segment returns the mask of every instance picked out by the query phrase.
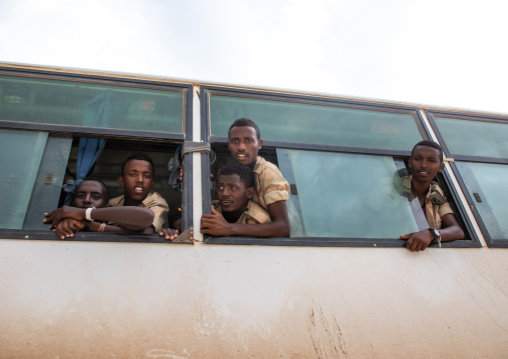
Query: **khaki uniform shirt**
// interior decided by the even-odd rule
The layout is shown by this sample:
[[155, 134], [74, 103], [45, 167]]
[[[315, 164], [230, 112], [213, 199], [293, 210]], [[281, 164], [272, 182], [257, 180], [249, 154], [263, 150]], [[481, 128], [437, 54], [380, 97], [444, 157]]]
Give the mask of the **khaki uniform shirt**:
[[[240, 217], [235, 223], [240, 224], [251, 224], [270, 223], [271, 221], [269, 214], [266, 210], [256, 203], [250, 200], [249, 200], [246, 207], [244, 211]], [[222, 209], [220, 205], [216, 201], [217, 207], [217, 211], [222, 213]]]
[[[442, 217], [447, 214], [453, 214], [453, 211], [445, 196], [443, 191], [436, 182], [432, 181], [425, 199], [425, 205], [426, 217], [429, 227], [438, 229], [442, 228]], [[401, 178], [403, 189], [409, 199], [413, 199], [414, 197], [411, 192], [411, 176]]]
[[[168, 227], [168, 216], [169, 208], [166, 200], [156, 192], [151, 192], [153, 193], [149, 193], [139, 206], [143, 208], [149, 208], [154, 214], [154, 218], [152, 224], [156, 232]], [[113, 207], [118, 207], [124, 205], [124, 195], [114, 198], [109, 201], [109, 205]]]
[[285, 201], [289, 199], [289, 183], [285, 180], [277, 166], [267, 161], [263, 157], [258, 156], [253, 170], [255, 179], [255, 188], [256, 190], [251, 200], [261, 205], [265, 210], [269, 204], [279, 201]]

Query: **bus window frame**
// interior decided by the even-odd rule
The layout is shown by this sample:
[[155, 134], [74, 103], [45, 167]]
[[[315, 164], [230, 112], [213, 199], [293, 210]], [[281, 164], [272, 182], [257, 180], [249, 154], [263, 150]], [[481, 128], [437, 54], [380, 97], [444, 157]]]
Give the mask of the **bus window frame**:
[[[23, 68], [0, 66], [0, 75], [23, 77], [35, 77], [44, 79], [107, 85], [178, 91], [182, 92], [182, 133], [162, 133], [151, 131], [145, 131], [101, 128], [97, 127], [86, 127], [71, 125], [51, 124], [31, 122], [21, 122], [0, 120], [0, 129], [11, 129], [49, 132], [49, 135], [67, 135], [75, 137], [87, 136], [101, 138], [108, 138], [123, 139], [131, 141], [140, 140], [144, 141], [163, 142], [170, 141], [182, 144], [186, 141], [192, 141], [193, 117], [193, 88], [191, 84], [158, 81], [148, 79], [144, 79], [111, 75], [111, 76], [80, 73], [72, 73], [29, 68]], [[66, 239], [66, 241], [130, 242], [153, 243], [173, 243], [155, 234], [150, 235], [102, 233], [98, 234], [89, 232], [82, 233], [78, 232], [73, 238]], [[192, 154], [184, 154], [184, 171], [186, 172], [182, 202], [182, 231], [192, 226], [193, 213], [192, 194]], [[0, 239], [51, 240], [57, 240], [54, 232], [50, 231], [15, 229], [8, 229], [0, 228]], [[41, 221], [44, 216], [41, 212]]]
[[[228, 140], [227, 136], [211, 136], [211, 119], [210, 96], [216, 94], [254, 98], [259, 99], [298, 102], [323, 105], [331, 104], [342, 105], [352, 108], [374, 110], [397, 110], [392, 112], [412, 113], [423, 139], [430, 139], [431, 135], [424, 123], [419, 108], [413, 106], [391, 105], [375, 102], [362, 102], [346, 99], [323, 98], [306, 95], [284, 94], [277, 92], [273, 92], [213, 86], [201, 86], [201, 107], [202, 121], [201, 141], [208, 143], [224, 143]], [[254, 245], [285, 246], [351, 247], [405, 247], [406, 242], [397, 238], [348, 238], [316, 237], [272, 238], [236, 237], [217, 237], [204, 235], [204, 244]], [[335, 145], [329, 145], [263, 140], [263, 147], [311, 150], [365, 154], [370, 154], [409, 158], [411, 154], [410, 150], [406, 151], [377, 148], [354, 147]], [[466, 239], [441, 243], [443, 248], [478, 248], [482, 246], [476, 234], [456, 191], [453, 187], [451, 179], [445, 170], [441, 173], [448, 190], [452, 193], [454, 206], [458, 209], [461, 221], [465, 224]], [[203, 195], [203, 214], [210, 214], [211, 194], [207, 196]], [[210, 167], [208, 161], [208, 166], [202, 168], [204, 177], [210, 176]], [[203, 194], [210, 193], [203, 186]], [[436, 243], [428, 247], [437, 247]]]
[[442, 134], [438, 127], [434, 117], [446, 117], [461, 120], [481, 122], [500, 123], [508, 125], [508, 118], [500, 116], [493, 116], [473, 114], [466, 114], [454, 111], [434, 110], [427, 110], [426, 108], [425, 112], [430, 124], [442, 146], [445, 156], [454, 160], [450, 162], [450, 166], [460, 186], [468, 204], [478, 224], [488, 246], [494, 248], [508, 248], [508, 239], [496, 239], [491, 236], [477, 208], [475, 201], [469, 193], [465, 182], [457, 166], [454, 162], [472, 162], [498, 164], [508, 164], [508, 158], [500, 158], [476, 156], [464, 155], [453, 155], [450, 151]]

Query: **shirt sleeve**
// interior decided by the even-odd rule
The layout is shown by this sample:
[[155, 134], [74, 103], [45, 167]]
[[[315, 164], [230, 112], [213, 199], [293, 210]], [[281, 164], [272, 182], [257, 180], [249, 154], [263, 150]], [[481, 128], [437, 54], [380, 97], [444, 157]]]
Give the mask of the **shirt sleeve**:
[[289, 183], [287, 182], [279, 171], [275, 171], [273, 168], [267, 167], [263, 172], [260, 178], [260, 183], [263, 190], [263, 197], [266, 205], [279, 201], [285, 201], [289, 199]]
[[149, 208], [154, 214], [154, 218], [152, 224], [156, 232], [158, 232], [165, 228], [169, 227], [167, 218], [169, 212], [169, 208], [166, 200], [157, 194], [153, 194], [149, 201], [145, 204], [146, 208]]
[[445, 215], [448, 214], [454, 214], [453, 210], [451, 208], [450, 204], [447, 202], [438, 207], [438, 213], [441, 218]]
[[259, 205], [254, 202], [250, 201], [246, 209], [246, 224], [270, 223], [271, 221], [269, 213], [263, 208]]

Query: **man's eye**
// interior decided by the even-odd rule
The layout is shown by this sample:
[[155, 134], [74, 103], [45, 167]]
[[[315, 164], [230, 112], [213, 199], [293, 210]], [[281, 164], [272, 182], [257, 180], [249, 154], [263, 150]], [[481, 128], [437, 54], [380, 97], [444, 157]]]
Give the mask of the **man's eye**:
[[224, 191], [224, 187], [222, 186], [218, 186], [217, 189], [218, 190], [222, 191], [223, 189]]
[[75, 196], [77, 199], [81, 199], [84, 198], [84, 195], [80, 194], [78, 194]]
[[94, 198], [92, 199], [97, 200], [101, 200], [101, 196], [97, 195], [92, 197]]
[[132, 172], [130, 173], [129, 174], [130, 177], [135, 177], [136, 175], [136, 173]]
[[150, 179], [153, 177], [151, 175], [147, 174], [146, 173], [143, 177], [146, 179]]

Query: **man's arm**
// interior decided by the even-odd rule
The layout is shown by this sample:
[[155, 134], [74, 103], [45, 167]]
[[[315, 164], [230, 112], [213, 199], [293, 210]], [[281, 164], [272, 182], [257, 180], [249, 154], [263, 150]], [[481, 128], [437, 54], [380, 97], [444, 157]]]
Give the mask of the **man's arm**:
[[[108, 207], [93, 209], [91, 215], [92, 218], [96, 220], [110, 222], [115, 222], [116, 226], [107, 226], [110, 227], [120, 227], [126, 229], [127, 231], [140, 231], [144, 230], [148, 227], [151, 227], [154, 216], [153, 212], [150, 209], [132, 206], [124, 206], [120, 207]], [[56, 228], [61, 220], [65, 218], [69, 218], [81, 221], [86, 219], [85, 213], [86, 209], [68, 206], [64, 206], [49, 213], [45, 213], [46, 218], [43, 223], [51, 223], [51, 229]], [[108, 232], [122, 232], [119, 230], [108, 230]], [[94, 231], [95, 226], [89, 230]], [[152, 233], [154, 233], [152, 228]]]
[[[455, 240], [463, 239], [465, 235], [461, 227], [459, 226], [454, 214], [448, 213], [441, 218], [444, 229], [439, 229], [441, 236], [441, 242], [445, 242]], [[433, 241], [434, 237], [430, 230], [427, 229], [422, 231], [412, 233], [400, 236], [401, 239], [407, 240], [406, 244], [406, 248], [412, 251], [422, 251], [429, 246], [432, 241]]]
[[[86, 222], [85, 220], [79, 220], [72, 218], [62, 218], [58, 223], [52, 230], [54, 231], [58, 238], [62, 239], [74, 237], [75, 233], [79, 231], [82, 231], [85, 226]], [[136, 233], [122, 227], [114, 225], [107, 225], [104, 223], [94, 222], [90, 222], [89, 226], [88, 231], [93, 232], [123, 233]], [[146, 227], [152, 231], [146, 233], [153, 233], [153, 227]], [[146, 229], [141, 233], [145, 234]], [[139, 231], [135, 232], [139, 234]]]
[[221, 214], [212, 207], [212, 215], [203, 215], [201, 219], [201, 233], [206, 234], [210, 234], [216, 236], [237, 236], [260, 237], [289, 237], [290, 233], [290, 228], [286, 205], [286, 201], [278, 201], [268, 205], [268, 211], [272, 220], [272, 223], [248, 224], [244, 224], [228, 223]]

